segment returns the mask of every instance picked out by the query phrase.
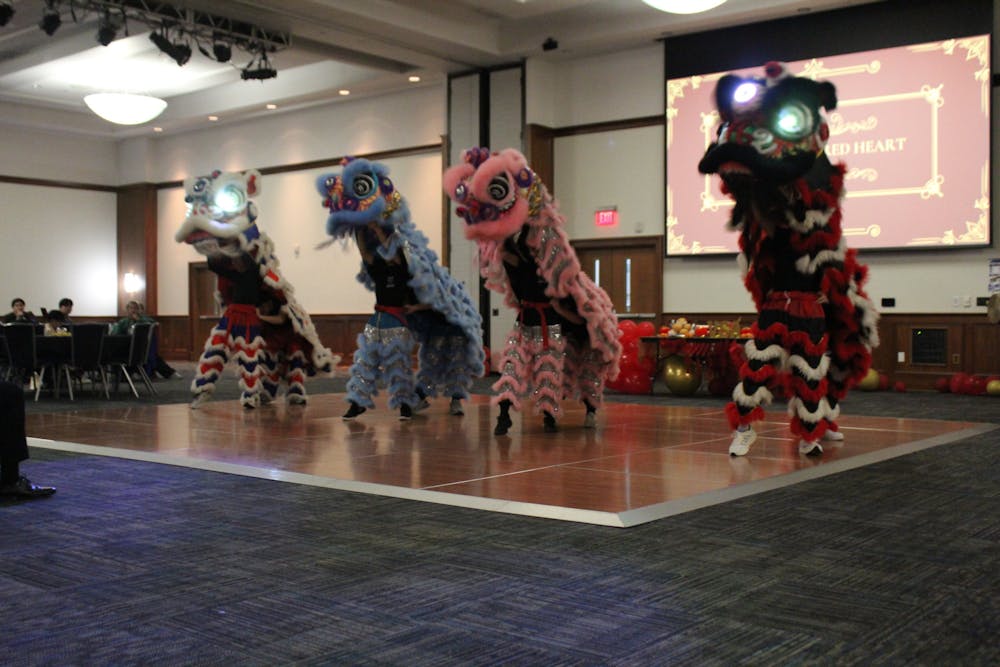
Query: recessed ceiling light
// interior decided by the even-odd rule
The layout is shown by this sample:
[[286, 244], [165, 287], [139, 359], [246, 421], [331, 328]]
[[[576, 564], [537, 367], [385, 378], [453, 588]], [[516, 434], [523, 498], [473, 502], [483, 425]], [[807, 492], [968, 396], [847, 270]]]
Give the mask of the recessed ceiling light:
[[341, 89], [338, 91], [341, 96], [345, 96], [350, 95], [350, 90], [346, 89]]
[[210, 121], [215, 122], [213, 121], [218, 121], [218, 116], [214, 115], [210, 115], [206, 118]]
[[156, 133], [160, 133], [164, 130], [162, 129], [164, 128], [156, 126], [158, 127], [153, 127], [153, 131]]
[[643, 0], [644, 3], [664, 12], [683, 14], [692, 14], [707, 11], [722, 4], [727, 0]]
[[419, 82], [421, 81], [421, 77], [417, 75], [411, 75], [408, 77], [408, 81], [414, 83]]
[[266, 109], [270, 110], [274, 110], [277, 109], [277, 105], [272, 103], [270, 103], [266, 105]]

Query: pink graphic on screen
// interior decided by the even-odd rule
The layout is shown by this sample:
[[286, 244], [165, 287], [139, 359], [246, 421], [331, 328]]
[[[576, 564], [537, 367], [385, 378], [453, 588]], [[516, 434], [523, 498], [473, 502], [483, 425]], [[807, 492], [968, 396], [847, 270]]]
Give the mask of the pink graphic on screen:
[[[827, 114], [831, 134], [826, 150], [831, 161], [847, 165], [843, 228], [847, 244], [859, 249], [975, 247], [990, 244], [989, 201], [990, 106], [989, 36], [979, 36], [788, 63], [791, 74], [832, 82], [837, 87], [838, 107]], [[697, 165], [719, 124], [713, 101], [715, 84], [727, 71], [667, 81], [667, 255], [736, 253], [737, 235], [725, 229], [733, 203], [721, 191], [718, 177], [699, 174]], [[762, 77], [762, 67], [735, 72], [742, 75]]]

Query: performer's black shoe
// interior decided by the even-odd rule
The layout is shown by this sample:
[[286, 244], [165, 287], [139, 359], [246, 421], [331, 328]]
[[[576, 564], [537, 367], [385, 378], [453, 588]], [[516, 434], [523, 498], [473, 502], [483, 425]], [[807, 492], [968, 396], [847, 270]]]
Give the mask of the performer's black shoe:
[[400, 414], [399, 419], [402, 421], [408, 421], [412, 419], [413, 411], [410, 405], [404, 403], [400, 407]]
[[507, 413], [501, 413], [497, 419], [497, 423], [494, 430], [494, 435], [506, 435], [512, 425], [512, 421]]
[[348, 411], [343, 415], [342, 420], [347, 421], [352, 420], [364, 413], [367, 409], [354, 402], [351, 402]]
[[37, 498], [50, 496], [56, 492], [57, 488], [37, 485], [31, 482], [25, 477], [21, 475], [16, 482], [0, 486], [0, 495], [5, 496], [24, 498]]
[[554, 416], [547, 412], [545, 412], [543, 418], [543, 431], [550, 433], [558, 431], [558, 427]]

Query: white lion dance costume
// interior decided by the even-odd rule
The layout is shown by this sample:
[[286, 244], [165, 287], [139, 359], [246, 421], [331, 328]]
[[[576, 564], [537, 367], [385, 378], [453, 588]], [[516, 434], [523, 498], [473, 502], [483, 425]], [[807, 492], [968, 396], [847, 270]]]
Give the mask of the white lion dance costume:
[[594, 413], [603, 401], [604, 382], [617, 376], [621, 349], [615, 313], [608, 295], [583, 272], [564, 230], [564, 220], [550, 194], [519, 151], [508, 149], [492, 155], [486, 147], [466, 150], [463, 163], [447, 169], [442, 182], [446, 193], [458, 205], [457, 212], [466, 222], [466, 236], [478, 244], [480, 269], [487, 287], [503, 295], [506, 305], [519, 311], [518, 320], [508, 337], [501, 366], [501, 377], [494, 385], [493, 403], [501, 408], [494, 434], [504, 435], [511, 425], [508, 408], [521, 409], [523, 400], [533, 395], [536, 413], [543, 412], [545, 430], [555, 430], [562, 398], [582, 400], [587, 407], [586, 427], [595, 427]]
[[841, 398], [869, 370], [872, 349], [878, 344], [877, 311], [862, 289], [868, 272], [842, 239], [840, 202], [843, 196], [844, 165], [832, 165], [823, 150], [830, 131], [819, 109], [834, 110], [837, 100], [833, 84], [791, 76], [782, 63], [767, 63], [764, 78], [745, 78], [730, 74], [720, 78], [714, 95], [722, 122], [717, 141], [709, 146], [698, 167], [703, 174], [719, 173], [725, 190], [735, 201], [730, 226], [739, 232], [740, 259], [745, 281], [760, 314], [753, 328], [754, 338], [746, 344], [747, 361], [740, 370], [741, 380], [726, 411], [731, 427], [736, 430], [729, 451], [734, 456], [746, 455], [757, 436], [750, 425], [764, 416], [762, 406], [771, 402], [775, 387], [787, 394], [792, 432], [800, 438], [798, 449], [804, 455], [822, 454], [821, 440], [843, 440], [836, 423]]
[[[305, 377], [319, 372], [330, 373], [339, 359], [321, 344], [308, 314], [295, 300], [293, 287], [282, 277], [271, 239], [256, 226], [257, 210], [251, 198], [260, 193], [260, 172], [251, 170], [239, 173], [215, 171], [209, 175], [187, 179], [184, 184], [189, 211], [187, 217], [175, 236], [176, 241], [190, 244], [208, 260], [209, 268], [218, 275], [216, 297], [226, 310], [206, 341], [192, 385], [193, 409], [209, 399], [228, 360], [234, 356], [237, 362], [242, 405], [249, 410], [275, 398], [282, 378], [287, 384], [287, 401], [292, 404], [306, 403]], [[263, 327], [257, 309], [265, 302], [273, 305], [284, 324]]]
[[[352, 405], [344, 419], [352, 419], [374, 405], [372, 398], [380, 381], [388, 386], [390, 408], [400, 408], [402, 418], [406, 419], [417, 402], [417, 386], [428, 395], [446, 394], [455, 400], [467, 397], [474, 378], [483, 375], [484, 352], [482, 346], [481, 318], [465, 289], [441, 267], [425, 236], [413, 224], [404, 198], [396, 191], [384, 165], [363, 159], [345, 158], [342, 174], [324, 174], [317, 179], [317, 188], [330, 212], [325, 229], [332, 239], [355, 238], [363, 255], [358, 280], [376, 294], [376, 310], [358, 339], [346, 395]], [[415, 380], [412, 371], [413, 342], [420, 343], [419, 372]]]

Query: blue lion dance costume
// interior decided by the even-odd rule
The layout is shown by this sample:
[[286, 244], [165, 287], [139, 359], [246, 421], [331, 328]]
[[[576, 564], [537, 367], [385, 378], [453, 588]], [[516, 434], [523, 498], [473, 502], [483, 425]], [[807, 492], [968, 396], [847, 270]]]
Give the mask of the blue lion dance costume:
[[[330, 212], [325, 229], [332, 239], [323, 245], [353, 237], [363, 255], [358, 280], [376, 294], [375, 312], [359, 336], [347, 388], [347, 399], [352, 405], [343, 418], [353, 419], [372, 406], [379, 381], [388, 387], [390, 408], [400, 410], [401, 419], [409, 418], [420, 394], [452, 396], [454, 413], [454, 400], [466, 398], [474, 378], [483, 375], [484, 351], [482, 346], [481, 317], [464, 288], [439, 264], [436, 254], [429, 248], [427, 238], [413, 225], [405, 200], [395, 189], [386, 166], [363, 159], [344, 158], [342, 174], [324, 174], [317, 179], [317, 188]], [[412, 348], [419, 342], [419, 373], [414, 377], [412, 369]]]

